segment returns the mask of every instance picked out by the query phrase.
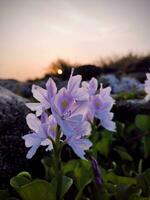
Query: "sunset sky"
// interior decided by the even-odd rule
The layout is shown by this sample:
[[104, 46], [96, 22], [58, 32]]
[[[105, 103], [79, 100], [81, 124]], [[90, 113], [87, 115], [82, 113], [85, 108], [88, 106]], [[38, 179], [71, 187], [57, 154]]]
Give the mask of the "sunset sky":
[[116, 55], [122, 55], [132, 51], [136, 53], [150, 53], [150, 0], [68, 0], [0, 0], [0, 78], [15, 78], [20, 80], [24, 80], [28, 78], [33, 78], [41, 76], [45, 73], [45, 69], [50, 63], [58, 58], [62, 58], [72, 62], [85, 63], [92, 62], [102, 57], [106, 57]]

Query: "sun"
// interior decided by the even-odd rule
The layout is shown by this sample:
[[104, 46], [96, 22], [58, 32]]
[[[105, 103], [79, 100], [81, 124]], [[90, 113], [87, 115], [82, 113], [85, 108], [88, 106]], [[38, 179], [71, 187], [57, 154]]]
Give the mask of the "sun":
[[62, 69], [58, 69], [57, 72], [60, 76], [63, 72]]

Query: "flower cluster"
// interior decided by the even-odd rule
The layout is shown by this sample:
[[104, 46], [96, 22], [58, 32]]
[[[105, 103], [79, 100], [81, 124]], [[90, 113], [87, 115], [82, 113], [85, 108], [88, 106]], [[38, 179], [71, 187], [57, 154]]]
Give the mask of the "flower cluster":
[[[110, 111], [114, 103], [113, 99], [110, 95], [111, 89], [110, 87], [104, 88], [101, 86], [98, 92], [98, 84], [97, 79], [93, 78], [88, 82], [82, 82], [82, 77], [79, 75], [74, 76], [71, 74], [66, 88], [64, 87], [58, 91], [55, 83], [50, 77], [46, 84], [46, 90], [36, 85], [33, 85], [32, 88], [33, 97], [39, 102], [35, 103], [28, 103], [27, 106], [30, 110], [35, 112], [35, 114], [31, 113], [27, 115], [26, 120], [31, 131], [32, 132], [22, 137], [25, 141], [25, 145], [30, 148], [27, 154], [27, 158], [31, 158], [36, 152], [39, 146], [47, 146], [46, 150], [50, 150], [53, 149], [53, 143], [55, 142], [57, 133], [60, 129], [61, 133], [60, 136], [61, 142], [67, 143], [80, 158], [85, 159], [85, 150], [88, 150], [92, 145], [91, 141], [88, 138], [91, 132], [91, 124], [93, 121], [94, 117], [99, 119], [102, 126], [107, 129], [111, 131], [115, 131], [115, 124], [112, 120], [114, 114]], [[48, 113], [52, 113], [49, 116]]]
[[150, 73], [147, 73], [146, 75], [147, 79], [145, 81], [145, 92], [147, 93], [146, 100], [150, 100]]

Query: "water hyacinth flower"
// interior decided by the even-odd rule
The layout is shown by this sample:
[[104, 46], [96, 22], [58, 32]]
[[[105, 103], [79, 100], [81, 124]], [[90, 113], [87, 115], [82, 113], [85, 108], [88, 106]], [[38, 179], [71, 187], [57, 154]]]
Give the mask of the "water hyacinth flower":
[[[111, 131], [115, 131], [115, 123], [112, 121], [113, 117], [113, 113], [110, 111], [114, 103], [114, 101], [110, 95], [111, 89], [110, 87], [104, 88], [102, 86], [98, 92], [98, 83], [96, 79], [92, 78], [89, 83], [85, 82], [81, 83], [82, 77], [78, 75], [73, 76], [73, 71], [68, 81], [67, 86], [62, 88], [58, 91], [55, 83], [50, 77], [46, 84], [46, 89], [40, 87], [35, 85], [32, 86], [33, 97], [39, 101], [38, 103], [28, 103], [27, 105], [32, 111], [36, 112], [36, 115], [32, 114], [27, 115], [27, 123], [30, 128], [33, 131], [22, 138], [25, 140], [25, 145], [30, 148], [27, 155], [27, 158], [31, 158], [35, 153], [40, 146], [47, 146], [46, 150], [50, 150], [53, 148], [52, 143], [52, 139], [55, 143], [55, 139], [57, 134], [57, 123], [60, 127], [60, 131], [61, 131], [59, 140], [63, 134], [64, 141], [59, 141], [67, 143], [80, 158], [85, 159], [85, 150], [88, 150], [92, 145], [91, 141], [87, 138], [91, 132], [91, 123], [95, 117], [100, 119], [101, 125], [105, 128]], [[49, 116], [46, 114], [47, 110], [51, 110], [52, 115]]]
[[57, 128], [57, 124], [55, 118], [51, 115], [48, 117], [46, 113], [43, 113], [40, 120], [37, 116], [31, 113], [26, 116], [26, 120], [29, 127], [32, 131], [32, 133], [27, 134], [22, 137], [25, 141], [25, 146], [31, 149], [28, 152], [26, 157], [29, 159], [33, 157], [40, 145], [44, 146], [48, 146], [46, 150], [50, 150], [53, 148], [52, 143], [50, 139], [51, 137], [54, 141], [55, 140]]
[[148, 102], [150, 99], [150, 73], [147, 73], [146, 75], [147, 79], [145, 81], [145, 91], [147, 94], [146, 98], [145, 98]]
[[102, 83], [100, 89], [97, 93], [98, 83], [98, 81], [94, 78], [93, 78], [88, 82], [90, 83], [84, 82], [82, 83], [83, 87], [85, 87], [88, 92], [90, 96], [89, 99], [89, 103], [88, 110], [86, 116], [87, 120], [91, 121], [92, 122], [94, 118], [94, 117], [99, 119], [102, 127], [103, 126], [106, 129], [110, 131], [115, 131], [116, 127], [115, 122], [112, 121], [114, 113], [110, 112], [115, 102], [113, 98], [110, 96], [111, 90], [111, 88], [109, 87], [103, 88]]
[[54, 102], [51, 106], [51, 108], [52, 112], [56, 119], [58, 124], [59, 124], [63, 133], [66, 137], [66, 142], [67, 142], [69, 146], [71, 146], [74, 151], [79, 157], [84, 159], [85, 152], [83, 151], [89, 149], [92, 145], [92, 143], [87, 139], [85, 137], [90, 134], [91, 130], [91, 126], [89, 122], [85, 121], [83, 118], [82, 112], [83, 112], [82, 104], [79, 105], [74, 99], [70, 93], [66, 88], [62, 88], [55, 97]]
[[100, 169], [98, 165], [98, 164], [97, 160], [93, 157], [91, 157], [92, 162], [92, 166], [95, 178], [96, 184], [98, 185], [102, 185], [103, 182]]
[[46, 89], [43, 89], [43, 88], [36, 85], [33, 85], [32, 88], [32, 93], [34, 98], [40, 102], [36, 103], [26, 103], [26, 106], [32, 111], [36, 111], [36, 116], [40, 116], [41, 115], [43, 111], [48, 110], [46, 109], [50, 108], [50, 104], [48, 100], [48, 93]]
[[36, 112], [36, 116], [40, 116], [41, 115], [43, 111], [45, 111], [51, 107], [51, 102], [52, 102], [54, 97], [57, 92], [57, 88], [55, 82], [50, 78], [49, 78], [46, 84], [46, 89], [42, 88], [42, 87], [35, 85], [32, 86], [32, 93], [34, 98], [40, 102], [34, 103], [26, 103], [26, 105], [31, 111], [35, 111]]
[[67, 87], [67, 91], [68, 91], [75, 101], [80, 102], [84, 101], [88, 101], [89, 96], [87, 92], [84, 87], [80, 87], [82, 78], [81, 75], [72, 76], [74, 75], [72, 75], [73, 71], [72, 71], [71, 75], [68, 81]]

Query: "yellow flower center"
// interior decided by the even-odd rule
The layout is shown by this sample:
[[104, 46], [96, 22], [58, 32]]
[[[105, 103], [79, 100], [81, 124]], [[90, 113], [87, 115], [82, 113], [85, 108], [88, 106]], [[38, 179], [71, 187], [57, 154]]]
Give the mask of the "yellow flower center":
[[65, 99], [62, 103], [62, 107], [65, 109], [68, 105], [68, 103]]
[[96, 106], [99, 107], [100, 106], [100, 102], [96, 102]]
[[51, 129], [52, 132], [56, 132], [57, 128], [57, 126], [52, 126]]

